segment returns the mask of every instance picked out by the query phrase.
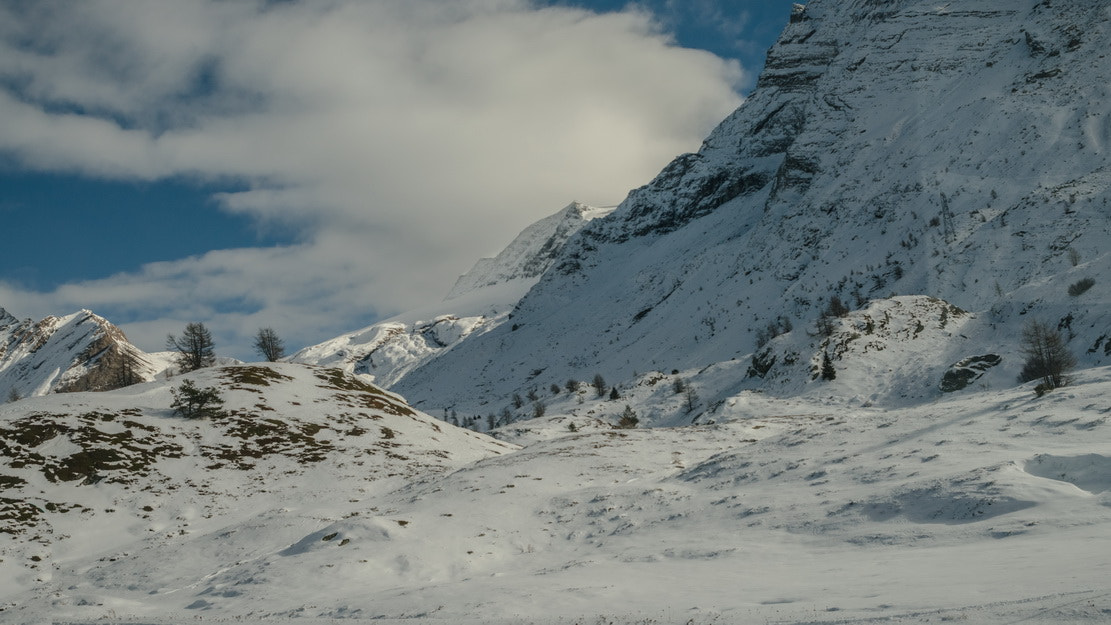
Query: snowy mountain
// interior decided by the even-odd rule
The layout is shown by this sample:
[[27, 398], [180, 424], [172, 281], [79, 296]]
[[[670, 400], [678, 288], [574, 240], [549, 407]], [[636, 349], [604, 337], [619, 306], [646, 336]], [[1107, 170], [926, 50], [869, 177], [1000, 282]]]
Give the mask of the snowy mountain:
[[509, 245], [493, 258], [480, 259], [471, 270], [461, 276], [445, 299], [449, 301], [479, 289], [520, 280], [535, 282], [552, 264], [569, 238], [589, 222], [611, 213], [615, 209], [592, 207], [578, 202], [574, 202], [562, 210], [531, 225], [521, 232]]
[[[710, 135], [698, 153], [681, 156], [609, 214], [574, 205], [528, 229], [497, 258], [480, 261], [442, 303], [303, 350], [289, 363], [220, 367], [112, 391], [35, 397], [0, 406], [0, 622], [121, 623], [241, 622], [315, 625], [336, 622], [489, 625], [805, 623], [1098, 623], [1110, 616], [1111, 458], [1106, 443], [1111, 416], [1111, 191], [1111, 9], [1103, 4], [1019, 0], [923, 1], [815, 0], [795, 10], [749, 100]], [[1032, 318], [1059, 330], [1079, 364], [1068, 385], [1044, 394], [1015, 380], [1024, 363], [1019, 336]], [[225, 411], [196, 421], [172, 415], [171, 402], [186, 380], [224, 394]], [[493, 434], [493, 438], [436, 420], [442, 410]]]
[[392, 385], [413, 369], [441, 355], [466, 338], [487, 332], [505, 322], [516, 303], [551, 265], [568, 239], [591, 221], [611, 213], [612, 209], [592, 207], [575, 202], [560, 211], [531, 225], [523, 231], [496, 257], [480, 259], [472, 269], [460, 277], [443, 302], [422, 310], [412, 311], [297, 352], [290, 361], [340, 368], [367, 376], [376, 383], [386, 386]]
[[86, 310], [62, 317], [51, 316], [37, 322], [28, 319], [21, 322], [0, 307], [0, 391], [5, 399], [59, 392], [112, 389], [149, 379], [163, 367], [129, 342], [120, 330], [106, 320]]
[[[939, 381], [949, 367], [968, 356], [1003, 354], [999, 373], [983, 381], [1011, 385], [1020, 365], [1013, 359], [1022, 325], [1034, 317], [1062, 329], [1083, 366], [1111, 363], [1111, 286], [1101, 279], [1111, 268], [1111, 160], [1111, 61], [1111, 11], [1104, 4], [980, 1], [955, 5], [912, 0], [888, 2], [816, 0], [797, 11], [769, 55], [766, 68], [750, 98], [706, 139], [699, 153], [680, 156], [647, 185], [632, 192], [611, 216], [591, 222], [562, 247], [552, 267], [515, 307], [512, 323], [477, 334], [389, 385], [426, 410], [449, 406], [478, 414], [502, 411], [516, 394], [601, 374], [612, 382], [631, 384], [648, 371], [697, 370], [734, 360], [752, 362], [761, 336], [790, 330], [795, 343], [807, 342], [832, 295], [858, 310], [898, 305], [873, 303], [899, 295], [932, 298], [968, 313], [969, 329], [935, 336], [929, 349], [916, 355], [917, 376], [902, 370], [875, 374], [876, 389], [860, 389], [860, 396], [937, 398]], [[768, 383], [768, 392], [794, 393], [813, 385], [806, 365], [794, 384]], [[829, 354], [843, 375], [851, 365], [843, 352]], [[727, 395], [739, 382], [729, 381], [713, 395]]]

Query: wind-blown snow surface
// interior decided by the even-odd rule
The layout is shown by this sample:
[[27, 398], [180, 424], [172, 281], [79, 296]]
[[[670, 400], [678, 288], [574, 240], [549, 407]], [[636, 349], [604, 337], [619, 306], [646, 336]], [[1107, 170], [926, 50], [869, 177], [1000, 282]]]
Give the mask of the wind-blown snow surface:
[[[183, 422], [163, 415], [168, 389], [154, 384], [103, 395], [37, 399], [19, 411], [3, 409], [4, 427], [33, 413], [63, 411], [72, 416], [122, 405], [148, 406], [129, 418], [162, 432], [182, 455], [158, 461], [157, 472], [174, 481], [146, 477], [133, 487], [110, 479], [61, 487], [36, 480], [22, 491], [79, 504], [67, 512], [45, 508], [53, 532], [8, 535], [0, 569], [4, 622], [121, 623], [239, 622], [314, 623], [368, 620], [399, 623], [821, 623], [912, 622], [1041, 623], [1106, 622], [1111, 612], [1111, 456], [1105, 443], [1111, 431], [1111, 367], [1087, 370], [1070, 386], [1036, 399], [1030, 387], [953, 396], [916, 407], [889, 411], [744, 393], [712, 425], [629, 430], [558, 431], [547, 418], [513, 426], [529, 446], [515, 452], [441, 423], [436, 437], [451, 457], [440, 458], [419, 437], [435, 423], [418, 415], [366, 420], [369, 427], [415, 427], [391, 440], [426, 450], [423, 463], [357, 452], [384, 439], [377, 429], [353, 438], [334, 417], [307, 419], [323, 398], [337, 393], [334, 383], [355, 380], [284, 364], [252, 379], [272, 380], [279, 392], [238, 391], [234, 404], [245, 409], [257, 401], [326, 428], [335, 450], [317, 464], [270, 456], [253, 468], [198, 470], [198, 449], [231, 440], [216, 423]], [[32, 445], [44, 457], [62, 457], [74, 451], [65, 434]], [[233, 368], [198, 377], [204, 383], [227, 379]], [[604, 410], [608, 400], [587, 398], [582, 405]], [[94, 426], [107, 433], [122, 424], [118, 419]], [[406, 479], [383, 479], [396, 467]]]

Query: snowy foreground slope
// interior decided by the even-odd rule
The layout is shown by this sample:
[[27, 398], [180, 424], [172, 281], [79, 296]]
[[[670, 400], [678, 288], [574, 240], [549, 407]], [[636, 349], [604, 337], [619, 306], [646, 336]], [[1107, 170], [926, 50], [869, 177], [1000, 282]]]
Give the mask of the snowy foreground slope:
[[[504, 433], [530, 445], [520, 450], [421, 416], [336, 371], [282, 365], [220, 369], [195, 376], [199, 384], [219, 383], [240, 417], [232, 422], [188, 422], [166, 415], [167, 386], [153, 383], [127, 390], [25, 400], [2, 409], [2, 440], [28, 462], [20, 470], [6, 453], [4, 506], [18, 490], [43, 518], [4, 537], [0, 577], [0, 622], [122, 623], [238, 622], [265, 623], [627, 623], [1107, 622], [1111, 611], [1111, 452], [1111, 367], [1083, 371], [1071, 386], [1036, 399], [1029, 386], [961, 395], [893, 411], [742, 392], [714, 425], [624, 430], [584, 428], [572, 433], [566, 415], [533, 420]], [[62, 467], [94, 434], [125, 443], [130, 470], [102, 467], [96, 480], [48, 482], [41, 466]], [[236, 433], [253, 422], [281, 435], [241, 440]], [[13, 528], [12, 514], [4, 511], [5, 533]], [[584, 407], [609, 401], [587, 398]]]
[[[513, 450], [514, 446], [444, 424], [409, 408], [403, 400], [337, 370], [288, 364], [226, 366], [104, 393], [71, 393], [30, 398], [0, 406], [0, 606], [0, 619], [26, 623], [36, 596], [45, 602], [35, 618], [47, 618], [62, 605], [88, 601], [81, 591], [58, 604], [55, 580], [64, 562], [87, 561], [75, 575], [111, 594], [137, 580], [150, 579], [159, 568], [181, 580], [182, 588], [164, 587], [167, 594], [178, 595], [209, 574], [211, 561], [245, 557], [258, 547], [221, 541], [216, 534], [258, 531], [263, 543], [317, 524], [321, 511], [340, 503], [386, 527], [403, 527], [365, 499], [421, 476], [448, 471], [489, 456]], [[172, 413], [173, 389], [186, 380], [217, 389], [226, 399], [224, 415], [187, 420]], [[120, 578], [97, 572], [107, 561], [135, 566]], [[266, 591], [283, 595], [288, 589], [277, 583]]]

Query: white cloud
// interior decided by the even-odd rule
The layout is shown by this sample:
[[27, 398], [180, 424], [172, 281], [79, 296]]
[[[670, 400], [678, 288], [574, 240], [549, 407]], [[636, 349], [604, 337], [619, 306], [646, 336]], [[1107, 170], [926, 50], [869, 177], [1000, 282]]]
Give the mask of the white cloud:
[[309, 2], [222, 2], [203, 0], [42, 2], [0, 10], [0, 151], [35, 169], [114, 178], [154, 180], [181, 175], [236, 181], [248, 190], [219, 196], [226, 209], [301, 228], [303, 243], [285, 248], [216, 252], [39, 294], [0, 288], [3, 301], [25, 301], [31, 314], [82, 306], [146, 322], [144, 328], [200, 317], [233, 339], [259, 320], [300, 325], [298, 340], [319, 340], [374, 316], [433, 301], [479, 256], [493, 254], [524, 226], [575, 199], [598, 204], [617, 203], [630, 188], [646, 183], [672, 156], [695, 148], [714, 124], [739, 104], [740, 68], [706, 53], [673, 47], [647, 13], [637, 11], [606, 14], [534, 6], [524, 0], [324, 0]]

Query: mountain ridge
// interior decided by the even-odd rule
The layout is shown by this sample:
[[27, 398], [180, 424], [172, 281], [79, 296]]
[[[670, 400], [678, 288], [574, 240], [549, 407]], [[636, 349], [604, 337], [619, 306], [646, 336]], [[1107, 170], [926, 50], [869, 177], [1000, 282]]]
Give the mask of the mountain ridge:
[[608, 215], [614, 208], [593, 207], [576, 201], [559, 211], [528, 226], [505, 248], [494, 257], [481, 259], [466, 273], [460, 277], [444, 299], [451, 300], [471, 291], [516, 280], [538, 279], [549, 267], [567, 240], [589, 222]]
[[[973, 0], [957, 6], [917, 0], [817, 0], [795, 9], [751, 98], [708, 137], [699, 153], [681, 156], [611, 213], [562, 238], [528, 234], [520, 247], [543, 251], [545, 271], [523, 271], [529, 254], [512, 253], [478, 265], [456, 297], [297, 353], [323, 366], [284, 363], [213, 368], [179, 376], [225, 394], [227, 410], [207, 421], [172, 416], [176, 378], [100, 393], [53, 394], [0, 406], [0, 622], [117, 623], [245, 622], [511, 625], [777, 622], [848, 625], [879, 622], [1102, 623], [1111, 612], [1107, 588], [1111, 462], [1105, 435], [1111, 422], [1111, 234], [1107, 148], [1111, 139], [1111, 63], [1090, 63], [1111, 49], [1111, 7], [1030, 0]], [[1045, 394], [1016, 378], [1023, 365], [1021, 328], [1031, 319], [1050, 322], [1079, 360], [1067, 386]], [[472, 429], [491, 429], [498, 440], [436, 420], [442, 410]]]
[[288, 359], [294, 362], [341, 367], [388, 387], [421, 365], [442, 355], [467, 338], [490, 331], [507, 321], [516, 303], [551, 265], [567, 240], [591, 221], [607, 215], [612, 209], [588, 206], [579, 202], [573, 202], [565, 208], [528, 226], [495, 257], [481, 259], [467, 272], [460, 276], [443, 301], [378, 322], [367, 327], [300, 350]]
[[62, 392], [113, 389], [152, 379], [160, 367], [149, 356], [130, 343], [122, 331], [107, 320], [85, 309], [62, 317], [49, 316], [37, 322], [30, 319], [20, 321], [0, 307], [0, 388], [7, 394], [7, 398], [40, 395], [50, 392]]
[[1111, 18], [1107, 7], [980, 1], [956, 11], [924, 2], [838, 4], [816, 0], [797, 13], [769, 53], [768, 65], [747, 101], [711, 133], [698, 153], [680, 156], [649, 184], [636, 190], [608, 217], [594, 221], [569, 240], [552, 267], [515, 307], [512, 329], [505, 326], [463, 342], [443, 357], [427, 362], [391, 386], [421, 406], [457, 406], [478, 412], [502, 409], [513, 394], [602, 373], [607, 379], [630, 381], [646, 370], [700, 369], [713, 363], [753, 357], [759, 332], [785, 319], [799, 332], [810, 332], [830, 297], [837, 296], [854, 308], [895, 295], [933, 296], [991, 321], [969, 355], [1013, 351], [1023, 323], [1033, 315], [1063, 328], [1083, 365], [1105, 364], [1108, 355], [1101, 349], [1111, 335], [1108, 286], [1098, 281], [1084, 295], [1068, 296], [1067, 287], [1110, 270], [1108, 210], [1111, 64], [1089, 62], [1106, 56]]

